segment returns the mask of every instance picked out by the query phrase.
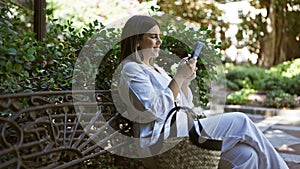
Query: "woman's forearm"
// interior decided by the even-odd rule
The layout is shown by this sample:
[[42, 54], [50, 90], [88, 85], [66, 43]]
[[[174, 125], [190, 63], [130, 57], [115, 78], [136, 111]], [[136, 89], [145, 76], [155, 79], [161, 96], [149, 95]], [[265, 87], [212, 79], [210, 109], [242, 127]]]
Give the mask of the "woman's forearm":
[[181, 89], [182, 92], [186, 98], [187, 99], [189, 99], [190, 90], [189, 86], [190, 82], [185, 82], [187, 81], [183, 82]]
[[177, 96], [181, 89], [182, 85], [184, 81], [184, 80], [183, 78], [179, 78], [175, 76], [171, 81], [172, 82], [170, 82], [168, 87], [170, 88], [173, 93], [174, 98], [175, 100]]

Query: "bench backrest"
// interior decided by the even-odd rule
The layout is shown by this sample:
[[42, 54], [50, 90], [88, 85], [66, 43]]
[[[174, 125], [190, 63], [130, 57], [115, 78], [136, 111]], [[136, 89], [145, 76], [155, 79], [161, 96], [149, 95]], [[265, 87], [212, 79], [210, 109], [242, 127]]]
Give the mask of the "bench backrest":
[[121, 132], [129, 132], [130, 128], [127, 128], [129, 122], [127, 121], [118, 114], [112, 100], [110, 91], [101, 90], [99, 91], [56, 91], [0, 95], [0, 168], [65, 168], [83, 163], [93, 158], [97, 158], [102, 154], [107, 153], [107, 149], [111, 147], [113, 136], [110, 132], [106, 132], [107, 129], [112, 127], [116, 133]]

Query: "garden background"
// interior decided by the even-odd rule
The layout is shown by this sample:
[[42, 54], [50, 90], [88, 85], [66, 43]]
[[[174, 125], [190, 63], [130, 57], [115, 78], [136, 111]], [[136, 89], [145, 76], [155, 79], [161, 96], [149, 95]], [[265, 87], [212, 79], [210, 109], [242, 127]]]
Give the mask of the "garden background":
[[[71, 1], [67, 0], [63, 1], [47, 0], [46, 17], [46, 35], [42, 41], [36, 40], [33, 30], [34, 20], [34, 0], [1, 1], [1, 37], [0, 72], [1, 76], [0, 85], [1, 93], [9, 93], [48, 90], [65, 90], [71, 88], [74, 63], [83, 45], [94, 33], [105, 25], [129, 15], [140, 13], [161, 12], [181, 17], [205, 30], [211, 43], [215, 44], [215, 48], [223, 61], [226, 74], [228, 95], [226, 104], [248, 104], [252, 105], [281, 108], [285, 107], [292, 108], [299, 106], [300, 84], [300, 61], [296, 58], [300, 57], [299, 26], [297, 20], [299, 16], [299, 2], [294, 0], [288, 1], [279, 0], [273, 1], [227, 1], [223, 0], [219, 1], [124, 1], [117, 0], [109, 1]], [[247, 10], [238, 9], [237, 23], [226, 19], [226, 11], [225, 4], [232, 5], [236, 3], [248, 4]], [[102, 77], [104, 82], [99, 88], [109, 88], [110, 78]], [[233, 38], [228, 30], [232, 30], [232, 25], [237, 26], [238, 30]], [[248, 58], [239, 51], [246, 49], [252, 54]], [[117, 60], [114, 56], [107, 60], [108, 65], [114, 64]], [[176, 42], [166, 39], [166, 43], [171, 44]], [[231, 52], [234, 45], [236, 52]], [[100, 69], [104, 72], [111, 72], [108, 70]], [[263, 97], [252, 96], [256, 94]], [[233, 20], [236, 15], [231, 15]]]
[[[66, 0], [62, 1], [56, 0], [46, 0], [46, 17], [45, 34], [43, 38], [38, 40], [34, 31], [34, 0], [0, 0], [0, 7], [0, 87], [1, 94], [41, 91], [72, 90], [72, 84], [76, 83], [73, 77], [75, 61], [87, 41], [108, 24], [129, 15], [140, 13], [152, 14], [163, 13], [182, 18], [192, 24], [196, 25], [197, 29], [186, 30], [186, 27], [181, 27], [177, 30], [205, 39], [210, 48], [204, 54], [208, 55], [210, 50], [214, 50], [213, 57], [221, 59], [223, 64], [226, 78], [227, 92], [226, 104], [287, 109], [299, 109], [300, 83], [300, 26], [298, 21], [300, 14], [300, 0], [246, 0], [242, 1], [228, 0], [179, 0], [175, 1], [169, 0], [158, 0], [154, 1], [142, 0]], [[97, 83], [89, 86], [95, 86], [99, 89], [109, 89], [111, 85], [111, 73], [117, 66], [119, 45], [115, 45], [107, 54], [98, 70]], [[178, 55], [193, 52], [174, 39], [162, 36], [164, 43], [162, 49]], [[200, 84], [204, 82], [209, 70], [203, 70], [198, 73], [197, 80]], [[200, 99], [200, 104], [204, 105], [209, 104], [207, 93], [209, 89], [203, 87], [204, 94]], [[237, 4], [241, 4], [233, 14], [228, 13], [228, 5], [232, 7]], [[110, 33], [117, 36], [119, 32], [111, 31]], [[199, 62], [199, 68], [204, 63]], [[92, 67], [92, 63], [85, 63]], [[7, 115], [5, 111], [0, 115]]]

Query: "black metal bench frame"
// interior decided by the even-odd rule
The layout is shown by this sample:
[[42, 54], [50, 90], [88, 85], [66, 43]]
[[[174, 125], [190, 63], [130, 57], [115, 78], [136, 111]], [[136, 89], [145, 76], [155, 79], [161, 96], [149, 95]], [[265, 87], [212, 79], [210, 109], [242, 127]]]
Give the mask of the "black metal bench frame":
[[[29, 93], [7, 94], [0, 95], [0, 168], [65, 168], [77, 166], [77, 168], [93, 159], [99, 160], [99, 156], [108, 153], [109, 145], [113, 138], [113, 135], [104, 135], [107, 125], [113, 126], [116, 132], [130, 133], [129, 122], [119, 116], [112, 101], [111, 94], [109, 90], [85, 91], [54, 91]], [[87, 134], [86, 130], [92, 130], [91, 128], [95, 129], [94, 134], [101, 135], [101, 147], [92, 139], [93, 135], [91, 131]], [[105, 121], [98, 120], [99, 112]], [[100, 111], [94, 111], [94, 108], [101, 109]], [[86, 118], [83, 121], [82, 112]], [[84, 122], [86, 127], [81, 127]]]

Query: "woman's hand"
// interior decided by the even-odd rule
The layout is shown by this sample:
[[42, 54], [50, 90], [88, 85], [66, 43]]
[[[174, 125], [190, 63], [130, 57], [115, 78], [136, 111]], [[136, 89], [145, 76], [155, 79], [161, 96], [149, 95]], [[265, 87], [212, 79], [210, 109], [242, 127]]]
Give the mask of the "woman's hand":
[[190, 82], [196, 78], [196, 72], [197, 68], [196, 68], [193, 74], [185, 79], [184, 84], [188, 84], [186, 85], [190, 84]]
[[188, 57], [184, 58], [180, 61], [180, 62], [176, 72], [175, 76], [179, 78], [183, 78], [185, 80], [189, 81], [193, 80], [196, 76], [196, 69], [197, 71], [196, 62], [197, 62], [196, 58], [191, 58], [193, 59], [188, 60]]
[[196, 59], [194, 58], [190, 59], [189, 61], [187, 57], [181, 60], [179, 64], [175, 75], [169, 85], [169, 86], [173, 93], [174, 97], [175, 98], [176, 98], [180, 90], [180, 89], [185, 82], [189, 82], [188, 83], [196, 77]]

